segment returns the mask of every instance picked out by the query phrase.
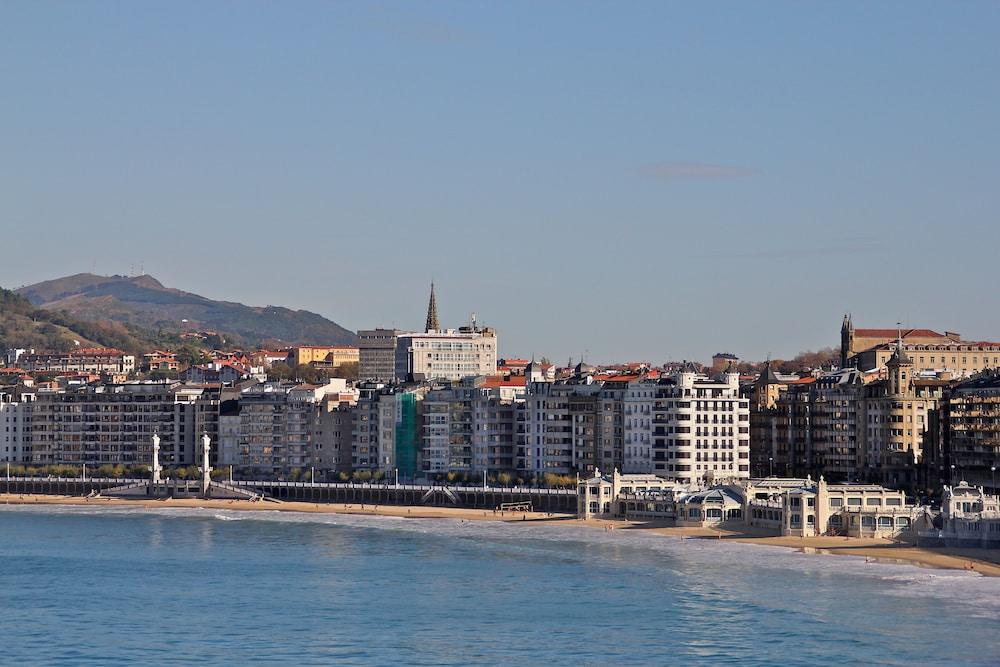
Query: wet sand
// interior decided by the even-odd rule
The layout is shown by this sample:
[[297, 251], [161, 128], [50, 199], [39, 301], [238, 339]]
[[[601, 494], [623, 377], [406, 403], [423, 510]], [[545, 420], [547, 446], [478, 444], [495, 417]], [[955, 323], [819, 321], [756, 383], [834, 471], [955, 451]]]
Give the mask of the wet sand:
[[622, 530], [646, 530], [669, 537], [691, 539], [722, 539], [745, 543], [792, 548], [808, 553], [858, 556], [877, 562], [895, 562], [935, 568], [969, 570], [985, 576], [1000, 576], [1000, 549], [919, 548], [912, 545], [880, 538], [813, 537], [807, 538], [771, 536], [745, 531], [677, 527], [655, 522], [590, 519], [580, 520], [571, 515], [536, 512], [500, 512], [460, 508], [330, 503], [281, 502], [211, 499], [172, 499], [158, 500], [95, 498], [37, 495], [0, 494], [0, 504], [52, 505], [165, 508], [199, 508], [244, 511], [274, 511], [385, 516], [418, 519], [454, 519], [476, 521], [539, 522], [586, 526], [609, 531]]
[[614, 526], [614, 530], [641, 529], [672, 537], [692, 539], [722, 539], [745, 543], [792, 548], [807, 553], [857, 556], [877, 562], [907, 563], [925, 567], [974, 571], [985, 576], [1000, 576], [1000, 549], [959, 548], [926, 548], [882, 538], [855, 538], [824, 536], [808, 537], [774, 536], [748, 531], [723, 530], [708, 528], [688, 528], [671, 526], [655, 522], [633, 522], [597, 520], [580, 521], [598, 527]]

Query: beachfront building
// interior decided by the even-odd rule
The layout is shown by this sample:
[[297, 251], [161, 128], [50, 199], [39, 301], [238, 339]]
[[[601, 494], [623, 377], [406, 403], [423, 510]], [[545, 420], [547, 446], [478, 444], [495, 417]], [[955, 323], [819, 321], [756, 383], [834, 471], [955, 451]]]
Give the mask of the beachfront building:
[[971, 547], [1000, 548], [1000, 496], [985, 493], [982, 487], [971, 486], [963, 480], [957, 486], [945, 486], [942, 499], [941, 529], [936, 531], [927, 531], [921, 535], [922, 543], [955, 547]]
[[729, 484], [696, 491], [680, 496], [676, 502], [676, 525], [686, 527], [740, 527], [744, 525], [743, 516], [745, 500], [745, 491], [741, 486]]
[[929, 421], [929, 416], [937, 407], [949, 382], [944, 379], [923, 377], [915, 374], [913, 361], [898, 343], [897, 350], [887, 364], [887, 378], [863, 385], [856, 415], [859, 455], [867, 478], [871, 481], [897, 487], [913, 487], [916, 483], [923, 453], [924, 437]]
[[653, 409], [656, 403], [658, 388], [656, 380], [645, 380], [630, 383], [624, 388], [622, 397], [623, 441], [623, 452], [622, 471], [626, 474], [652, 474], [654, 470], [652, 450], [654, 429], [653, 420]]
[[63, 390], [39, 390], [31, 404], [29, 439], [23, 462], [38, 465], [62, 464], [71, 465], [146, 465], [151, 459], [151, 439], [153, 434], [159, 434], [161, 463], [167, 466], [195, 464], [199, 438], [206, 433], [216, 442], [218, 435], [218, 417], [221, 389], [218, 385], [185, 385], [170, 381], [73, 386]]
[[863, 384], [863, 375], [854, 368], [801, 377], [776, 375], [767, 366], [755, 385], [754, 409], [751, 415], [751, 460], [754, 473], [761, 476], [777, 474], [788, 476], [823, 475], [833, 480], [844, 481], [858, 478], [862, 467], [862, 458], [858, 443], [858, 406]]
[[498, 376], [472, 377], [432, 388], [424, 397], [420, 458], [422, 471], [427, 474], [438, 475], [451, 472], [469, 474], [514, 473], [516, 445], [523, 436], [525, 381], [524, 375], [505, 378]]
[[806, 479], [771, 478], [749, 481], [745, 492], [746, 502], [745, 513], [748, 525], [784, 535], [807, 537], [822, 535], [843, 535], [853, 537], [883, 537], [894, 538], [913, 534], [931, 525], [929, 510], [924, 507], [908, 504], [904, 492], [869, 484], [828, 484], [822, 476], [816, 483], [808, 476]]
[[420, 469], [419, 456], [423, 399], [430, 387], [419, 385], [389, 385], [378, 382], [363, 382], [358, 386], [359, 396], [354, 418], [351, 452], [351, 470], [384, 475], [398, 475], [402, 479], [412, 479]]
[[913, 537], [932, 526], [932, 516], [927, 508], [908, 503], [904, 493], [875, 485], [847, 484], [827, 484], [824, 479], [771, 478], [747, 480], [701, 488], [683, 485], [654, 475], [621, 475], [615, 470], [611, 476], [597, 474], [578, 483], [578, 516], [585, 518], [622, 518], [672, 521], [674, 525], [689, 527], [716, 527], [738, 530], [749, 527], [765, 534], [805, 537], [824, 535], [841, 535], [853, 537]]
[[732, 371], [715, 380], [687, 369], [659, 380], [652, 411], [653, 439], [652, 452], [654, 473], [684, 485], [716, 484], [728, 480], [748, 479], [750, 475], [749, 399], [741, 397], [738, 374]]
[[929, 486], [952, 484], [959, 479], [964, 479], [973, 487], [981, 486], [994, 495], [1000, 493], [997, 474], [1000, 468], [1000, 371], [987, 371], [947, 389], [937, 411], [930, 414], [930, 425], [924, 453], [924, 465]]
[[28, 451], [30, 442], [31, 402], [34, 397], [34, 393], [4, 390], [0, 392], [0, 462], [17, 463], [23, 462]]
[[597, 449], [601, 440], [599, 432], [601, 383], [594, 383], [592, 377], [584, 375], [567, 382], [533, 382], [529, 384], [526, 396], [525, 464], [529, 472], [539, 477], [547, 473], [564, 475], [578, 472], [588, 476], [598, 467]]
[[687, 488], [657, 475], [645, 474], [622, 474], [616, 469], [610, 474], [603, 474], [597, 468], [592, 475], [578, 482], [578, 518], [620, 518], [624, 517], [674, 519], [674, 498], [688, 492]]
[[254, 470], [259, 473], [279, 475], [292, 470], [314, 465], [316, 435], [327, 396], [338, 397], [347, 391], [346, 380], [332, 378], [326, 385], [268, 382], [252, 385], [241, 390], [238, 395], [236, 405], [226, 404], [225, 409], [224, 428], [219, 428], [222, 435], [219, 449], [223, 456], [219, 464]]

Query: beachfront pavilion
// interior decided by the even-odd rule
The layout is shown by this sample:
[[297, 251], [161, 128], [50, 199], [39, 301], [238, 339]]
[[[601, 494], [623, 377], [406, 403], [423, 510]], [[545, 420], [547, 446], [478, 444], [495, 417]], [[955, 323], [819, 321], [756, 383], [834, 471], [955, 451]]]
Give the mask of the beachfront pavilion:
[[743, 523], [744, 493], [741, 487], [735, 486], [722, 486], [695, 492], [682, 497], [677, 502], [676, 525], [688, 527], [707, 527], [734, 522]]
[[816, 482], [808, 477], [803, 480], [779, 479], [752, 480], [747, 486], [746, 519], [748, 525], [769, 530], [781, 535], [807, 537], [822, 535], [843, 535], [853, 537], [874, 537], [895, 538], [915, 534], [931, 525], [933, 519], [926, 508], [908, 504], [903, 491], [892, 490], [878, 485], [846, 484], [828, 485], [822, 477]]
[[[623, 500], [630, 499], [634, 510], [638, 501], [643, 500], [643, 508], [649, 507], [651, 513], [657, 505], [653, 498], [672, 498], [677, 494], [687, 491], [687, 487], [682, 486], [674, 481], [650, 474], [621, 474], [616, 468], [611, 475], [602, 475], [600, 470], [595, 470], [593, 477], [578, 481], [578, 518], [622, 518], [628, 516], [628, 502]], [[661, 513], [664, 507], [664, 500], [659, 500]], [[672, 514], [673, 507], [671, 502], [669, 510]]]

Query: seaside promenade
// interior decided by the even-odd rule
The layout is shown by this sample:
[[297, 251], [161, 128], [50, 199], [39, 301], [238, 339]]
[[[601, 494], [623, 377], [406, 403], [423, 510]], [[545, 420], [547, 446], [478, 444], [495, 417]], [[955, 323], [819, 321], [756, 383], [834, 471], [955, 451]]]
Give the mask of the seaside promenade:
[[[575, 514], [577, 509], [577, 489], [565, 489], [417, 484], [320, 483], [235, 480], [224, 482], [228, 486], [259, 494], [267, 501], [317, 503], [369, 504], [374, 505], [449, 507], [491, 511], [504, 506], [525, 505], [537, 512]], [[104, 493], [112, 493], [117, 489], [140, 489], [148, 486], [150, 480], [113, 478], [0, 477], [0, 494], [28, 494], [83, 497]], [[176, 497], [193, 497], [196, 484], [188, 480], [170, 480], [171, 490], [182, 490]]]

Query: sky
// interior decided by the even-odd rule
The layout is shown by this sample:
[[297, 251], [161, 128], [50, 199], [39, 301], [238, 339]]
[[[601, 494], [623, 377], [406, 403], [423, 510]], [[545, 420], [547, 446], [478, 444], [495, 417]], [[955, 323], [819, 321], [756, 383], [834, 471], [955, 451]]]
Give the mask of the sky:
[[133, 274], [143, 269], [167, 285], [214, 298], [309, 309], [352, 329], [382, 326], [422, 328], [430, 281], [435, 281], [442, 325], [460, 326], [471, 316], [498, 329], [501, 355], [616, 361], [706, 360], [720, 350], [756, 361], [838, 344], [842, 315], [850, 311], [857, 327], [908, 325], [955, 331], [974, 339], [1000, 340], [998, 257], [1000, 227], [1000, 3], [606, 2], [23, 2], [4, 0], [0, 16], [0, 285], [11, 288], [78, 272]]

